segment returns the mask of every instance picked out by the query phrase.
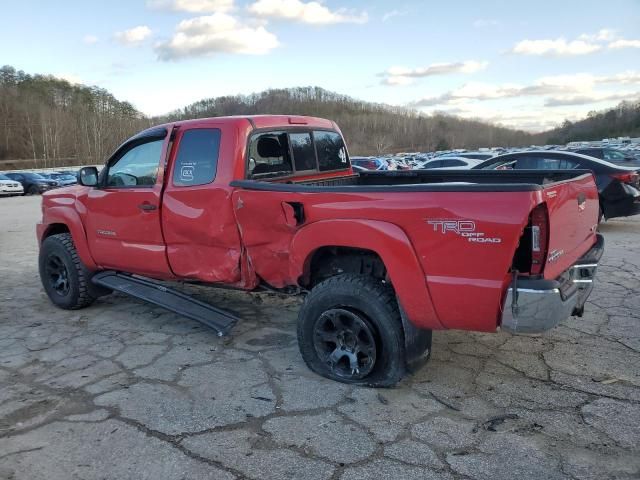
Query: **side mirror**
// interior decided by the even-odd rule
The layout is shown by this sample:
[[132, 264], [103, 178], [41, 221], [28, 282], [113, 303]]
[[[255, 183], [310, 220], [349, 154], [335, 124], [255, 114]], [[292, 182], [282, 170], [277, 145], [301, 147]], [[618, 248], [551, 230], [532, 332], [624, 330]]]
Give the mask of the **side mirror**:
[[86, 186], [92, 187], [97, 186], [98, 182], [98, 171], [96, 167], [84, 167], [79, 170], [78, 176], [78, 180], [81, 185]]

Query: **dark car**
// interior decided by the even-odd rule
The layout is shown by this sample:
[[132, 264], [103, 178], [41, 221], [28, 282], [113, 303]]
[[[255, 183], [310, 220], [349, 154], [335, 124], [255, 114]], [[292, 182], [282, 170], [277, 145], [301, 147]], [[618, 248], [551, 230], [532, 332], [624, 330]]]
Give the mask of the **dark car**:
[[612, 148], [602, 147], [604, 148], [583, 148], [574, 151], [577, 153], [601, 159], [617, 165], [638, 168], [640, 168], [640, 159], [639, 159], [631, 153], [625, 152]]
[[582, 169], [591, 170], [595, 177], [600, 199], [600, 217], [607, 219], [640, 214], [640, 176], [637, 168], [624, 167], [588, 156], [571, 152], [547, 151], [527, 151], [513, 153], [497, 156], [474, 167], [472, 169], [521, 170], [549, 170]]
[[25, 194], [28, 195], [38, 194], [60, 186], [57, 181], [45, 178], [37, 173], [29, 172], [11, 172], [6, 174], [6, 176], [22, 184]]

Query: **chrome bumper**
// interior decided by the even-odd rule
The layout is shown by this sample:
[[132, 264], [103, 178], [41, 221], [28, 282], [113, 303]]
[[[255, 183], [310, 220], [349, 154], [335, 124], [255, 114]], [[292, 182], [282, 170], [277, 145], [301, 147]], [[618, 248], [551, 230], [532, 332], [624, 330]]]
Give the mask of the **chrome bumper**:
[[540, 333], [555, 327], [561, 321], [572, 315], [582, 316], [585, 304], [593, 288], [593, 282], [598, 264], [603, 252], [604, 242], [602, 235], [598, 235], [598, 239], [595, 246], [558, 279], [553, 281], [544, 280], [514, 279], [514, 284], [508, 289], [502, 311], [501, 328], [513, 333]]

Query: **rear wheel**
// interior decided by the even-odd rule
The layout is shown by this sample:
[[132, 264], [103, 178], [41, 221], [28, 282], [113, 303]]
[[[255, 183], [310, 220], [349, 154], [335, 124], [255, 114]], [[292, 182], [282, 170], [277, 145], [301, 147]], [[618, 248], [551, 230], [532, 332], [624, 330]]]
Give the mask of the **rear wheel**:
[[26, 194], [31, 195], [35, 195], [39, 193], [38, 187], [34, 185], [31, 185], [27, 190]]
[[52, 302], [63, 309], [78, 309], [90, 305], [96, 298], [90, 291], [89, 283], [91, 274], [81, 262], [70, 234], [66, 233], [61, 233], [46, 238], [42, 244], [39, 257], [39, 272], [44, 289]]
[[315, 286], [307, 296], [298, 317], [298, 343], [303, 358], [311, 370], [325, 377], [345, 383], [375, 386], [391, 386], [398, 382], [405, 373], [404, 340], [401, 319], [395, 294], [389, 286], [370, 276], [347, 274], [329, 278]]

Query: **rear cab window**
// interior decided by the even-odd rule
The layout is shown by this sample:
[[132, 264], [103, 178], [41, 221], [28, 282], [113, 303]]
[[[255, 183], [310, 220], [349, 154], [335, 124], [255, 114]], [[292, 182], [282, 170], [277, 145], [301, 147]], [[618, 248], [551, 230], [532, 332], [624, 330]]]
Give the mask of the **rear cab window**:
[[255, 179], [310, 175], [317, 173], [348, 169], [350, 165], [349, 159], [344, 141], [341, 135], [335, 131], [311, 129], [297, 129], [295, 130], [279, 130], [259, 132], [252, 135], [249, 142], [247, 168], [247, 178]]

